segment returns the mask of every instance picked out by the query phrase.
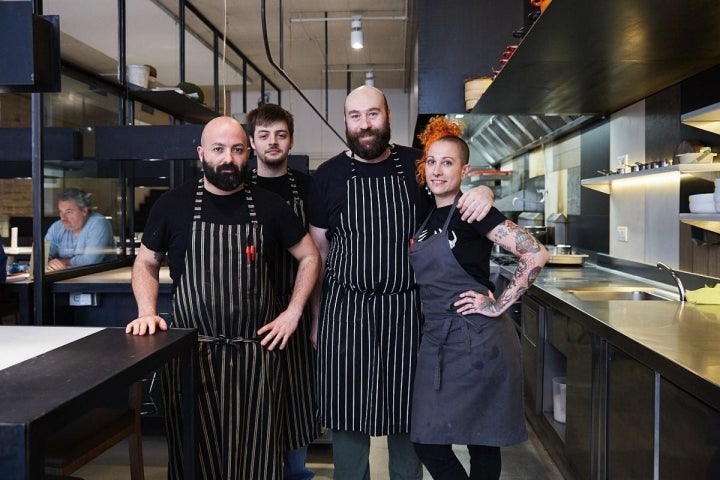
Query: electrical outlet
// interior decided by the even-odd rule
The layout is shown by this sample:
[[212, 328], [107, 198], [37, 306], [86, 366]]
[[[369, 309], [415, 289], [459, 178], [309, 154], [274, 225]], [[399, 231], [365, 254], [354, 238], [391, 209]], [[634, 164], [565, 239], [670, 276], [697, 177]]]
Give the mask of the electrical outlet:
[[96, 306], [97, 302], [96, 295], [92, 293], [70, 293], [69, 296], [69, 306]]
[[628, 242], [628, 227], [626, 226], [618, 226], [616, 229], [616, 236], [618, 241], [623, 242]]

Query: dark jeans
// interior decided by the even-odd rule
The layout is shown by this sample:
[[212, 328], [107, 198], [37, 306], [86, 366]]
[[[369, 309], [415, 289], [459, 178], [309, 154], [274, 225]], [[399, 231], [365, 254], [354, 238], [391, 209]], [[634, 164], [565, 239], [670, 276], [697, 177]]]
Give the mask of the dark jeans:
[[501, 452], [499, 447], [493, 447], [478, 445], [467, 445], [470, 456], [470, 475], [468, 475], [452, 449], [452, 445], [426, 444], [413, 443], [416, 453], [434, 480], [459, 480], [463, 479], [476, 480], [498, 480], [501, 472]]

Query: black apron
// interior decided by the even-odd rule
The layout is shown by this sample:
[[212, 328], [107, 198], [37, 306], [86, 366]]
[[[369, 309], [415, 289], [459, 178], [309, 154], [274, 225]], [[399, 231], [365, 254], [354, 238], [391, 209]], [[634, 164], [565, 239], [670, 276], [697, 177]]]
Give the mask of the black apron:
[[454, 204], [441, 231], [419, 243], [416, 238], [424, 228], [427, 219], [415, 235], [410, 258], [420, 290], [424, 320], [422, 340], [418, 354], [418, 363], [414, 385], [411, 439], [415, 443], [503, 446], [519, 443], [527, 439], [524, 415], [521, 353], [518, 337], [511, 320], [504, 316], [492, 318], [477, 314], [465, 316], [457, 313], [453, 303], [459, 300], [459, 293], [470, 290], [485, 293], [488, 289], [465, 271], [457, 261], [448, 243], [448, 226], [456, 209]]
[[[309, 301], [296, 330], [289, 340], [283, 357], [285, 361], [287, 383], [286, 388], [287, 409], [286, 420], [286, 449], [290, 450], [305, 446], [318, 437], [318, 424], [316, 416], [315, 388], [316, 384], [316, 359], [315, 350], [310, 340], [311, 313]], [[284, 249], [275, 256], [274, 274], [277, 293], [276, 304], [278, 311], [285, 310], [291, 297], [297, 273], [297, 260]], [[301, 197], [292, 171], [288, 168], [287, 173], [292, 196], [291, 208], [307, 230], [308, 225], [305, 216], [304, 203]], [[257, 169], [252, 169], [251, 182], [257, 185]]]
[[318, 398], [320, 423], [331, 429], [362, 432], [375, 436], [409, 432], [410, 396], [419, 336], [419, 301], [407, 255], [414, 224], [414, 205], [410, 197], [397, 152], [393, 148], [390, 159], [397, 168], [397, 174], [378, 178], [361, 178], [356, 175], [354, 160], [352, 160], [352, 175], [347, 183], [347, 202], [340, 217], [340, 225], [335, 229], [327, 259], [318, 338]]
[[[260, 345], [256, 330], [275, 318], [274, 293], [271, 288], [269, 271], [264, 258], [263, 227], [256, 221], [251, 188], [246, 185], [245, 192], [251, 222], [243, 225], [227, 225], [207, 223], [201, 220], [202, 201], [204, 189], [202, 178], [198, 184], [191, 235], [185, 258], [185, 269], [173, 298], [174, 321], [178, 327], [199, 329], [198, 353], [199, 366], [196, 407], [201, 429], [196, 432], [198, 455], [196, 463], [200, 478], [210, 480], [275, 479], [282, 477], [282, 458], [285, 422], [285, 383], [282, 352], [268, 350]], [[172, 373], [164, 374], [163, 391], [176, 393], [165, 397], [169, 459], [169, 479], [182, 478], [181, 422], [179, 398], [179, 377], [175, 363]]]

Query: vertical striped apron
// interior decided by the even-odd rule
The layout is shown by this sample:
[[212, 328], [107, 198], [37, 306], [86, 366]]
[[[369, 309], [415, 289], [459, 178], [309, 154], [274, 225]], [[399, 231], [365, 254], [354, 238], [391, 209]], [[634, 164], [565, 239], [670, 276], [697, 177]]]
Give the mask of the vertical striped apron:
[[[315, 351], [310, 340], [311, 313], [309, 302], [296, 330], [290, 338], [284, 355], [287, 383], [286, 389], [287, 409], [286, 423], [287, 429], [286, 433], [287, 449], [291, 450], [310, 444], [318, 435], [318, 425], [316, 415], [315, 390], [316, 380], [316, 360]], [[275, 286], [278, 292], [276, 307], [280, 312], [287, 307], [293, 290], [297, 273], [297, 260], [284, 249], [275, 258]], [[291, 189], [292, 199], [290, 206], [307, 230], [307, 224], [303, 200], [300, 196], [293, 172], [288, 169], [287, 174]], [[251, 180], [253, 184], [257, 184], [257, 170], [253, 168]]]
[[356, 175], [354, 159], [352, 159], [352, 174], [347, 186], [347, 202], [340, 217], [340, 224], [333, 235], [327, 260], [320, 316], [318, 355], [318, 402], [321, 423], [331, 429], [363, 432], [375, 436], [408, 432], [409, 426], [411, 385], [415, 366], [419, 332], [419, 301], [408, 259], [408, 247], [414, 224], [414, 205], [410, 197], [397, 152], [393, 149], [390, 156], [397, 169], [397, 174], [378, 178], [362, 178]]
[[[284, 401], [285, 385], [282, 352], [268, 350], [260, 345], [256, 330], [276, 317], [268, 267], [265, 262], [262, 225], [257, 222], [250, 187], [244, 188], [252, 222], [244, 225], [223, 225], [201, 221], [203, 182], [201, 178], [198, 185], [191, 236], [185, 258], [185, 269], [173, 299], [173, 315], [177, 326], [199, 329], [199, 381], [196, 404], [199, 419], [197, 468], [202, 479], [213, 480], [271, 479], [281, 478], [285, 406]], [[182, 478], [181, 422], [177, 370], [163, 376], [169, 456], [169, 479]]]

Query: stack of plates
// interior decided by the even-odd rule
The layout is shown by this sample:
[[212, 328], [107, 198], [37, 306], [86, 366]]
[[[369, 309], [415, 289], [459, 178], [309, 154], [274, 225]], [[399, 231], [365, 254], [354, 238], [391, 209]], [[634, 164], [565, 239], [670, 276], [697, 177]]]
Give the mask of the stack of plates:
[[720, 205], [720, 192], [715, 193], [705, 194], [689, 195], [689, 209], [691, 213], [716, 213], [716, 199], [715, 195], [718, 195], [717, 201]]

